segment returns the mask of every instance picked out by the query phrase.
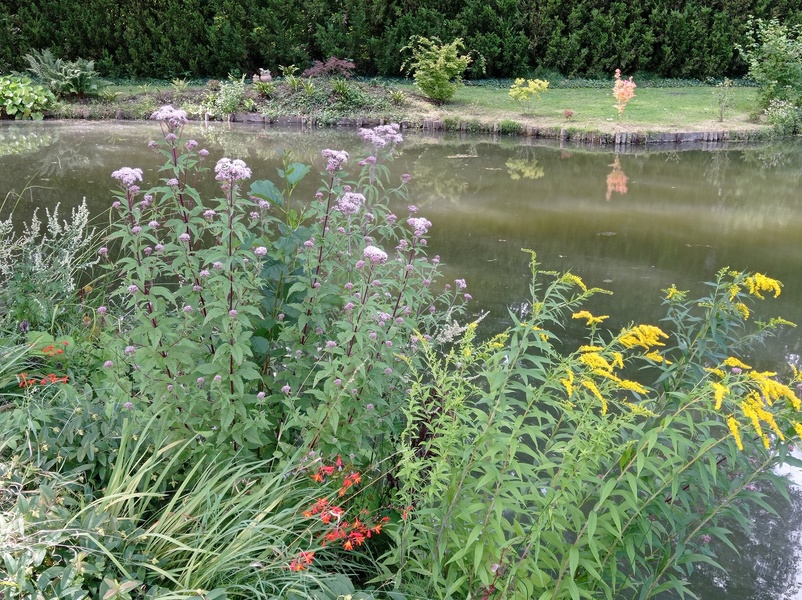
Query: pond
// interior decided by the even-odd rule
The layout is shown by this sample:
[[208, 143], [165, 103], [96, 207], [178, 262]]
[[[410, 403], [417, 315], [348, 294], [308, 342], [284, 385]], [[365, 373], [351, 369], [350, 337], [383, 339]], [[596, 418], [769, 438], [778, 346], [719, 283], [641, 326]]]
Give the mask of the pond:
[[[449, 278], [466, 278], [476, 314], [489, 312], [481, 327], [495, 332], [510, 323], [509, 313], [524, 310], [529, 287], [526, 248], [535, 249], [544, 269], [570, 270], [590, 285], [612, 290], [613, 296], [598, 296], [590, 311], [611, 316], [604, 324], [614, 331], [631, 322], [654, 322], [660, 317], [661, 290], [673, 284], [699, 294], [721, 267], [763, 272], [785, 283], [781, 297], [765, 303], [766, 316], [780, 316], [802, 324], [802, 194], [802, 145], [784, 144], [756, 147], [643, 148], [599, 149], [508, 138], [408, 133], [391, 170], [395, 179], [408, 172], [413, 176], [409, 199], [432, 224], [429, 255], [440, 254]], [[107, 221], [113, 170], [123, 166], [143, 168], [146, 186], [157, 181], [160, 158], [147, 148], [147, 142], [158, 134], [156, 123], [4, 123], [0, 123], [0, 192], [17, 191], [15, 219], [28, 219], [36, 207], [51, 207], [60, 202], [62, 215], [85, 198], [93, 214]], [[726, 597], [737, 600], [802, 599], [802, 559], [800, 555], [802, 503], [795, 493], [791, 505], [766, 489], [779, 516], [754, 511], [755, 532], [735, 539], [740, 556], [717, 549], [727, 573], [700, 570], [694, 577], [694, 591], [704, 600]], [[353, 130], [304, 130], [192, 125], [190, 134], [209, 149], [211, 160], [223, 156], [245, 159], [257, 178], [273, 178], [280, 163], [277, 149], [291, 150], [295, 159], [323, 168], [321, 148], [345, 149], [359, 154], [360, 142]], [[791, 328], [748, 359], [765, 367], [783, 371], [789, 362], [801, 367], [802, 335]], [[312, 198], [319, 179], [309, 176], [294, 197]], [[576, 324], [564, 334], [569, 343], [583, 331]]]

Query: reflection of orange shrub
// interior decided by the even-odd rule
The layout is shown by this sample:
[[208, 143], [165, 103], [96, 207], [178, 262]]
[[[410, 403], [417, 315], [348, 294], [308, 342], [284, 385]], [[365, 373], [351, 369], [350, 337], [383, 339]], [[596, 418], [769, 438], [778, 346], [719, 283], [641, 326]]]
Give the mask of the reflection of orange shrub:
[[614, 167], [607, 177], [607, 182], [606, 201], [610, 200], [613, 192], [616, 192], [620, 194], [626, 194], [628, 190], [627, 184], [628, 178], [621, 168], [618, 155], [616, 155], [614, 162], [611, 166]]

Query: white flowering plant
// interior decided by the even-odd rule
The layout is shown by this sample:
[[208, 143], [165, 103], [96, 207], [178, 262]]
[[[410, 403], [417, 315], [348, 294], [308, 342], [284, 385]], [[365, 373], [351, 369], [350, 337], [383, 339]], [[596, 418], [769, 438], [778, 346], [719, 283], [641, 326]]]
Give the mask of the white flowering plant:
[[24, 334], [29, 331], [52, 326], [74, 316], [74, 310], [80, 311], [79, 303], [74, 302], [79, 281], [98, 260], [92, 252], [96, 240], [95, 229], [89, 225], [89, 211], [85, 202], [73, 209], [69, 219], [62, 219], [59, 214], [59, 205], [46, 210], [46, 219], [43, 223], [36, 209], [29, 222], [24, 223], [21, 232], [16, 232], [11, 215], [0, 223], [0, 328], [14, 334]]

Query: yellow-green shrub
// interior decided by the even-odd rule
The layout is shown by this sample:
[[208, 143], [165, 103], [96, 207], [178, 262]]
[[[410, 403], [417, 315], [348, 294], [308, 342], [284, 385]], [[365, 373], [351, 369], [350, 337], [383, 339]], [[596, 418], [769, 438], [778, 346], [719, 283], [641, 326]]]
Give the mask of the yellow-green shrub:
[[540, 94], [548, 88], [549, 82], [541, 79], [527, 80], [518, 77], [510, 88], [509, 94], [512, 99], [519, 103], [524, 113], [526, 113], [530, 111], [534, 102], [540, 98]]

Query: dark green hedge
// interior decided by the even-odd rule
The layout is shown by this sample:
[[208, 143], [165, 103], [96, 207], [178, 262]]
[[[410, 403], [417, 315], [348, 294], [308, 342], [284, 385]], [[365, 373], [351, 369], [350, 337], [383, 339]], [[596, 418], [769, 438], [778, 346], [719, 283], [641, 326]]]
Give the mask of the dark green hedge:
[[[778, 17], [789, 24], [802, 22], [802, 0], [262, 0], [8, 0], [0, 3], [0, 70], [24, 69], [23, 55], [30, 49], [50, 48], [60, 57], [93, 59], [106, 77], [223, 77], [230, 72], [250, 73], [259, 67], [272, 68], [293, 63], [304, 69], [313, 60], [335, 56], [353, 59], [362, 75], [398, 76], [404, 57], [401, 52], [412, 34], [441, 37], [444, 41], [463, 36], [467, 47], [484, 56], [485, 74], [490, 77], [526, 76], [538, 69], [576, 76], [609, 76], [616, 67], [627, 73], [646, 72], [665, 77], [701, 78], [742, 75], [745, 68], [733, 48], [742, 38], [747, 16]], [[481, 61], [476, 61], [469, 75], [480, 76]]]

